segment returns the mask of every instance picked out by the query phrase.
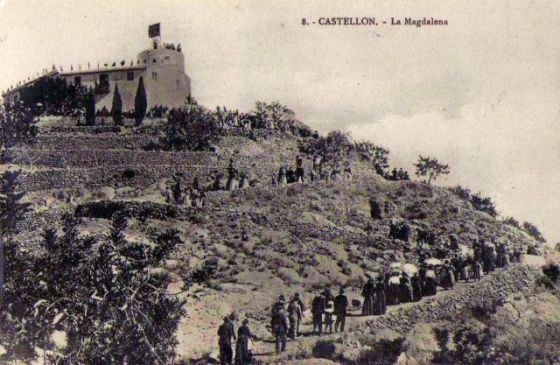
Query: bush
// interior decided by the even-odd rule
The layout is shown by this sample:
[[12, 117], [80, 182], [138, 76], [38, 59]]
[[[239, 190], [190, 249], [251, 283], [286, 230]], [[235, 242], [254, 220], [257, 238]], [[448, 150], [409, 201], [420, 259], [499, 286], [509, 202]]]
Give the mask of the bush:
[[544, 273], [549, 280], [553, 283], [557, 283], [560, 276], [560, 267], [557, 265], [559, 264], [551, 263], [542, 268], [543, 273]]
[[529, 222], [524, 222], [523, 225], [523, 229], [532, 237], [538, 241], [543, 243], [547, 241], [545, 239], [542, 235], [539, 229], [533, 224]]
[[357, 364], [377, 365], [394, 364], [403, 351], [404, 338], [397, 338], [393, 340], [382, 339], [373, 345], [371, 350], [366, 350], [361, 352]]
[[0, 322], [0, 343], [9, 344], [8, 352], [35, 357], [34, 344], [40, 344], [43, 349], [52, 351], [56, 346], [50, 337], [55, 329], [69, 338], [63, 351], [57, 351], [46, 359], [51, 363], [86, 363], [90, 364], [125, 363], [165, 363], [174, 356], [174, 348], [176, 344], [175, 332], [183, 312], [181, 299], [167, 294], [168, 278], [160, 275], [152, 275], [149, 267], [159, 267], [180, 241], [175, 231], [167, 231], [155, 238], [153, 245], [131, 242], [125, 238], [126, 218], [114, 215], [110, 231], [101, 242], [92, 237], [79, 237], [78, 220], [67, 214], [64, 218], [63, 233], [56, 239], [52, 233], [45, 234], [45, 250], [33, 256], [16, 250], [11, 250], [7, 272], [11, 285], [7, 285], [6, 300], [8, 316]]
[[[470, 202], [474, 209], [487, 213], [493, 217], [497, 217], [497, 211], [495, 206], [490, 197], [482, 197], [480, 192], [472, 195], [470, 189], [457, 185], [455, 186], [447, 189], [463, 200]], [[505, 221], [503, 222], [509, 224], [515, 221], [516, 222], [513, 218], [509, 218], [510, 222], [509, 223]]]
[[471, 196], [471, 203], [475, 209], [486, 213], [493, 217], [497, 217], [497, 211], [490, 197], [483, 197], [478, 193]]
[[164, 128], [164, 136], [160, 139], [160, 143], [165, 150], [179, 150], [184, 149], [198, 151], [209, 150], [212, 143], [216, 142], [222, 134], [221, 130], [211, 112], [200, 106], [194, 102], [190, 104], [187, 104], [184, 108], [176, 110], [176, 109], [171, 110], [167, 123]]
[[319, 137], [311, 141], [306, 145], [300, 147], [302, 152], [313, 155], [319, 155], [326, 161], [337, 161], [348, 155], [348, 153], [354, 149], [354, 145], [351, 141], [350, 135], [341, 131], [336, 130], [331, 132], [325, 137]]
[[473, 321], [462, 325], [459, 328], [455, 333], [453, 338], [455, 343], [455, 347], [454, 356], [457, 363], [466, 365], [475, 364], [484, 364], [490, 350], [492, 339], [488, 328], [482, 323]]
[[125, 169], [122, 174], [123, 178], [130, 179], [134, 178], [136, 174], [136, 171], [133, 169]]
[[509, 225], [518, 229], [522, 229], [520, 223], [515, 218], [511, 217], [508, 217], [503, 220], [504, 223]]
[[321, 340], [316, 342], [313, 348], [312, 352], [314, 357], [318, 358], [329, 359], [333, 359], [336, 353], [336, 348], [335, 344], [331, 341], [327, 341]]

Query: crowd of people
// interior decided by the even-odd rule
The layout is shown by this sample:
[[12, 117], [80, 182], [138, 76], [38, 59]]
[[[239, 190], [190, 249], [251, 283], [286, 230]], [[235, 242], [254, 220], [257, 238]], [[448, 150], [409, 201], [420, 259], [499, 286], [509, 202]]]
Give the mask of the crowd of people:
[[[362, 301], [361, 306], [361, 315], [366, 316], [385, 315], [389, 306], [410, 302], [418, 302], [424, 297], [436, 295], [438, 289], [451, 290], [458, 281], [469, 282], [481, 280], [482, 276], [500, 268], [506, 267], [512, 262], [521, 262], [524, 249], [518, 248], [511, 253], [507, 245], [500, 243], [496, 244], [477, 239], [473, 244], [472, 252], [466, 254], [458, 249], [449, 258], [443, 259], [419, 257], [419, 268], [409, 263], [393, 263], [383, 272], [377, 274], [366, 274], [367, 279], [361, 290]], [[336, 296], [332, 294], [330, 288], [319, 290], [310, 303], [310, 309], [312, 320], [312, 334], [319, 335], [325, 333], [344, 332], [350, 303], [345, 293], [345, 288], [341, 287]], [[269, 328], [274, 338], [276, 354], [286, 351], [288, 337], [293, 340], [302, 335], [301, 326], [305, 305], [298, 292], [289, 300], [282, 294], [272, 306], [270, 316], [271, 320]], [[258, 340], [250, 331], [246, 318], [235, 336], [234, 325], [236, 314], [224, 318], [224, 322], [218, 331], [220, 354], [220, 363], [225, 364], [245, 365], [251, 363], [252, 352], [249, 347], [249, 341]], [[232, 345], [237, 340], [234, 353]]]

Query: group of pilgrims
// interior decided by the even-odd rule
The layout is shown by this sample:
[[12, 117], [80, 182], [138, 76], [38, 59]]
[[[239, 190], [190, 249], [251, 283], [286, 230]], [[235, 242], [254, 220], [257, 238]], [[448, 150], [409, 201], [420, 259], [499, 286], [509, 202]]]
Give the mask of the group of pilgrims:
[[[411, 302], [418, 302], [424, 297], [436, 295], [439, 286], [444, 290], [451, 290], [458, 281], [477, 282], [486, 274], [493, 272], [496, 268], [505, 268], [512, 262], [522, 262], [523, 249], [518, 248], [511, 252], [507, 245], [500, 243], [496, 244], [483, 240], [473, 241], [472, 251], [466, 252], [459, 250], [446, 259], [419, 257], [419, 268], [410, 263], [393, 262], [385, 271], [378, 274], [366, 274], [366, 281], [362, 288], [361, 295], [363, 299], [361, 310], [361, 316], [385, 315], [388, 306]], [[312, 332], [316, 335], [334, 332], [344, 332], [350, 303], [346, 295], [344, 286], [340, 288], [336, 296], [327, 288], [319, 290], [313, 298], [309, 307], [312, 317]], [[294, 339], [302, 334], [300, 328], [305, 309], [304, 303], [299, 294], [295, 293], [288, 301], [282, 294], [272, 306], [270, 316], [270, 330], [274, 336], [276, 353], [285, 352], [288, 338]], [[234, 325], [237, 315], [233, 314], [224, 318], [224, 322], [218, 331], [221, 364], [230, 364], [241, 365], [250, 364], [253, 356], [250, 343], [257, 340], [249, 328], [249, 321], [245, 319], [235, 335]], [[232, 341], [237, 341], [233, 352]]]
[[[231, 192], [240, 189], [244, 189], [255, 184], [255, 180], [251, 178], [251, 174], [240, 170], [236, 161], [230, 159], [229, 165], [225, 174], [220, 172], [207, 176], [206, 181], [200, 182], [199, 177], [195, 177], [191, 186], [185, 189], [181, 182], [181, 174], [176, 174], [171, 178], [164, 195], [167, 203], [187, 206], [191, 207], [201, 207], [205, 205], [205, 196], [207, 191], [227, 191]], [[296, 163], [295, 168], [286, 164], [282, 165], [279, 169], [277, 174], [272, 177], [272, 185], [279, 185], [317, 181], [320, 180], [331, 180], [335, 181], [340, 179], [349, 180], [352, 178], [352, 170], [349, 164], [328, 166], [324, 162], [320, 156], [314, 156], [312, 168], [307, 175], [303, 163], [303, 157], [298, 155], [296, 158]]]

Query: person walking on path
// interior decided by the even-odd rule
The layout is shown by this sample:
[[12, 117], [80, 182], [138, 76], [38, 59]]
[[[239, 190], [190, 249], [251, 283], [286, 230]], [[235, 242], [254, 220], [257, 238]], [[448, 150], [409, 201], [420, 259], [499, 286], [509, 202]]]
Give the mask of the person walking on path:
[[373, 301], [374, 297], [375, 285], [372, 278], [369, 279], [365, 284], [362, 291], [362, 295], [364, 299], [362, 310], [362, 315], [369, 316], [374, 314], [374, 310]]
[[322, 333], [322, 317], [326, 307], [325, 299], [322, 293], [318, 293], [315, 297], [312, 302], [312, 308], [311, 308], [313, 319], [313, 330], [316, 334], [321, 335]]
[[223, 324], [219, 327], [218, 331], [219, 341], [218, 341], [220, 353], [220, 364], [224, 365], [231, 364], [233, 356], [232, 345], [232, 337], [234, 341], [236, 338], [234, 329], [233, 324], [227, 315], [223, 320]]
[[289, 327], [288, 336], [293, 339], [300, 334], [299, 330], [301, 321], [303, 316], [303, 311], [300, 302], [299, 297], [296, 293], [290, 302], [288, 306]]
[[273, 333], [275, 337], [275, 341], [276, 351], [277, 354], [286, 350], [287, 335], [288, 329], [288, 320], [286, 316], [283, 307], [276, 312], [272, 316], [271, 325]]
[[344, 292], [344, 288], [340, 287], [339, 295], [335, 297], [334, 302], [334, 311], [336, 316], [335, 329], [336, 333], [340, 327], [340, 332], [344, 332], [345, 327], [346, 313], [347, 315], [348, 300]]
[[236, 347], [235, 356], [235, 365], [244, 365], [251, 364], [252, 353], [249, 350], [249, 341], [256, 337], [252, 334], [248, 326], [248, 319], [244, 319], [241, 327], [239, 327], [238, 331]]

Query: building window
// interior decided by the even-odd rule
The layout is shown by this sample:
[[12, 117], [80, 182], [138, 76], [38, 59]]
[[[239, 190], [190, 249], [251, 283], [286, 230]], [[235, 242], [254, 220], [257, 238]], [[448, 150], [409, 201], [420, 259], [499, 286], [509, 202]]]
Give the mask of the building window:
[[152, 72], [152, 80], [158, 81], [157, 80], [157, 72]]
[[176, 89], [179, 90], [180, 88], [180, 81], [178, 80], [176, 80]]
[[80, 85], [81, 83], [81, 78], [80, 76], [76, 76], [75, 78], [74, 76], [74, 84], [76, 85]]
[[128, 72], [127, 73], [127, 80], [130, 81], [134, 80], [134, 72], [130, 71]]
[[157, 60], [155, 57], [152, 61], [153, 64], [154, 62], [154, 65], [157, 61]]

